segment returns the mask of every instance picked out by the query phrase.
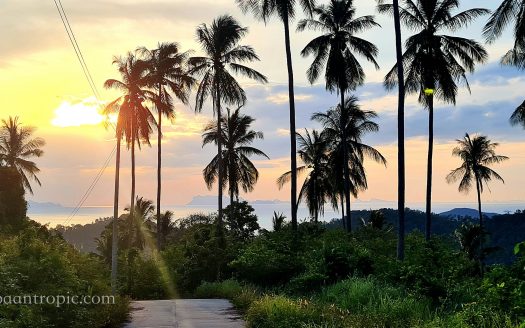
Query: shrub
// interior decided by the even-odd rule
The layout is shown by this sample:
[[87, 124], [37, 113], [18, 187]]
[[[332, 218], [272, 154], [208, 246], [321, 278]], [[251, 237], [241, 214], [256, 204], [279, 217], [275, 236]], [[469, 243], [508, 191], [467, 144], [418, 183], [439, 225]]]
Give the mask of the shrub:
[[359, 319], [372, 319], [375, 325], [389, 327], [408, 327], [413, 324], [420, 323], [431, 317], [430, 305], [428, 301], [407, 295], [400, 289], [380, 283], [374, 279], [370, 278], [351, 278], [337, 284], [324, 288], [317, 298], [318, 302], [326, 304], [332, 304], [344, 310], [347, 310]]
[[240, 284], [240, 283], [232, 279], [213, 283], [206, 282], [202, 283], [195, 291], [194, 296], [197, 298], [223, 298], [231, 300], [235, 307], [243, 311], [247, 310], [253, 302], [259, 298], [259, 293], [253, 286]]
[[306, 302], [296, 301], [283, 296], [265, 296], [259, 300], [255, 301], [249, 309], [246, 316], [248, 327], [261, 328], [300, 328], [310, 324], [319, 324], [323, 323], [323, 316], [320, 309]]

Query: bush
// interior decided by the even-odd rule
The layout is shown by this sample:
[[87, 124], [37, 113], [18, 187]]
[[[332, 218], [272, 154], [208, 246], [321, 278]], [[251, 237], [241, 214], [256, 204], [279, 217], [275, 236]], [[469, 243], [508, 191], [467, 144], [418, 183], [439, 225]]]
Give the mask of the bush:
[[[52, 234], [44, 227], [33, 224], [20, 232], [18, 236], [5, 236], [0, 242], [0, 295], [41, 295], [46, 296], [69, 295], [87, 296], [92, 295], [110, 295], [109, 272], [100, 259], [94, 256], [80, 253], [60, 238]], [[54, 304], [10, 305], [0, 305], [0, 327], [11, 327], [118, 327], [127, 317], [129, 311], [128, 306], [128, 300], [124, 298], [116, 298], [116, 305], [75, 305], [71, 304], [58, 307]]]
[[303, 267], [292, 248], [292, 239], [290, 231], [284, 231], [272, 234], [271, 236], [262, 236], [256, 239], [243, 250], [237, 258], [230, 263], [230, 267], [235, 270], [238, 278], [264, 286], [271, 286], [288, 281], [297, 274], [303, 271]]
[[259, 300], [254, 302], [248, 310], [246, 317], [248, 327], [261, 328], [300, 328], [306, 325], [317, 324], [322, 324], [324, 316], [318, 308], [307, 302], [296, 301], [283, 296], [265, 296]]
[[400, 289], [380, 283], [374, 279], [370, 278], [352, 278], [334, 285], [324, 288], [318, 296], [316, 301], [326, 304], [332, 304], [344, 310], [347, 310], [358, 318], [365, 319], [372, 319], [375, 325], [389, 327], [409, 327], [423, 322], [431, 317], [430, 303], [424, 299], [420, 299], [407, 295]]
[[232, 279], [213, 283], [206, 282], [202, 283], [195, 291], [194, 296], [197, 298], [223, 298], [231, 300], [235, 307], [245, 312], [250, 307], [253, 302], [259, 298], [259, 293], [254, 287], [247, 285], [240, 284], [240, 283]]

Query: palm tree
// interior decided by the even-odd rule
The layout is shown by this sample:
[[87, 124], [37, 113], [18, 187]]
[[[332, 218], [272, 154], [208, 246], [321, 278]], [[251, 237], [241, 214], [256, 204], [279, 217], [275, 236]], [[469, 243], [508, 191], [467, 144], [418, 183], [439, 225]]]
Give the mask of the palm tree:
[[[284, 36], [287, 67], [288, 81], [290, 128], [290, 142], [291, 146], [290, 150], [291, 164], [291, 221], [293, 230], [297, 231], [297, 167], [295, 113], [294, 80], [290, 40], [290, 21], [295, 17], [297, 0], [236, 0], [236, 2], [244, 12], [252, 11], [257, 19], [263, 20], [265, 24], [271, 17], [275, 15], [282, 21], [284, 28]], [[313, 10], [315, 6], [314, 0], [300, 0], [300, 6], [307, 15], [312, 16]]]
[[[515, 66], [521, 69], [525, 69], [525, 17], [523, 8], [525, 7], [525, 0], [504, 0], [501, 4], [492, 14], [484, 28], [483, 33], [487, 42], [492, 43], [500, 36], [505, 28], [514, 21], [514, 37], [515, 39], [513, 48], [504, 55], [501, 61], [503, 64]], [[510, 120], [513, 125], [521, 124], [525, 128], [525, 100], [513, 113]]]
[[452, 154], [460, 158], [462, 162], [461, 166], [453, 170], [447, 175], [446, 179], [448, 183], [453, 183], [460, 180], [459, 189], [460, 192], [469, 192], [474, 182], [476, 185], [480, 226], [483, 230], [483, 217], [481, 207], [481, 195], [485, 184], [494, 179], [504, 182], [503, 178], [488, 166], [508, 160], [508, 157], [495, 154], [495, 149], [499, 144], [493, 143], [485, 136], [474, 136], [471, 138], [468, 132], [462, 140], [457, 140], [459, 145], [453, 150]]
[[155, 209], [153, 202], [142, 197], [137, 196], [133, 211], [132, 211], [130, 206], [125, 208], [125, 211], [130, 212], [126, 217], [126, 222], [124, 230], [122, 234], [124, 240], [123, 244], [126, 248], [130, 248], [134, 247], [138, 249], [143, 249], [146, 242], [146, 234], [149, 234], [152, 226], [152, 220]]
[[[399, 0], [392, 0], [392, 12], [394, 25], [395, 37], [398, 86], [398, 112], [397, 110], [398, 132], [398, 229], [397, 252], [397, 259], [401, 261], [404, 260], [405, 240], [405, 154], [405, 134], [404, 113], [405, 95], [404, 76], [402, 53], [402, 36], [400, 22]], [[378, 0], [379, 5], [383, 3], [383, 0]]]
[[[344, 178], [345, 184], [344, 190], [346, 201], [346, 213], [347, 217], [346, 226], [347, 231], [351, 231], [351, 222], [350, 199], [351, 194], [357, 197], [358, 192], [367, 188], [367, 181], [363, 163], [364, 158], [367, 157], [379, 163], [386, 165], [386, 160], [379, 151], [372, 147], [363, 143], [362, 138], [366, 133], [379, 131], [379, 125], [373, 121], [378, 115], [373, 111], [362, 110], [356, 97], [352, 96], [345, 99], [343, 106], [339, 105], [329, 110], [325, 113], [314, 113], [312, 119], [320, 122], [323, 126], [323, 132], [330, 143], [332, 162], [332, 171], [337, 182]], [[340, 187], [335, 189], [340, 191]], [[332, 203], [336, 205], [337, 201]]]
[[[477, 17], [489, 13], [487, 9], [474, 8], [453, 15], [452, 10], [459, 8], [459, 2], [455, 0], [419, 0], [415, 2], [411, 0], [405, 0], [405, 7], [400, 9], [401, 20], [407, 28], [417, 32], [406, 40], [406, 50], [403, 56], [403, 66], [405, 70], [405, 86], [408, 93], [418, 93], [420, 102], [429, 110], [429, 142], [427, 161], [426, 214], [426, 222], [425, 237], [429, 241], [431, 233], [431, 218], [432, 170], [434, 127], [434, 96], [445, 102], [455, 104], [459, 83], [464, 83], [470, 92], [466, 72], [474, 72], [475, 64], [485, 62], [488, 56], [483, 46], [474, 40], [451, 35], [439, 34], [442, 30], [456, 31], [474, 21]], [[385, 77], [385, 85], [389, 90], [398, 85], [397, 63]], [[393, 8], [392, 4], [383, 4], [379, 6], [380, 12], [392, 12]]]
[[[196, 111], [201, 111], [204, 104], [208, 97], [212, 98], [214, 112], [217, 116], [217, 129], [220, 136], [222, 127], [220, 123], [222, 119], [221, 110], [221, 102], [231, 105], [242, 105], [247, 101], [245, 92], [235, 79], [232, 74], [240, 75], [264, 83], [268, 82], [266, 77], [257, 71], [242, 64], [248, 62], [260, 60], [252, 47], [237, 44], [248, 32], [247, 27], [241, 27], [233, 17], [228, 15], [223, 15], [215, 19], [210, 26], [202, 23], [197, 29], [197, 38], [206, 56], [189, 58], [189, 63], [192, 68], [191, 72], [201, 77], [196, 96]], [[218, 149], [217, 166], [222, 169], [218, 169], [218, 225], [222, 230], [222, 194], [223, 186], [222, 141], [219, 137], [217, 144]]]
[[[220, 138], [224, 148], [222, 151], [223, 171], [224, 177], [228, 182], [230, 200], [230, 204], [234, 204], [234, 198], [239, 199], [239, 186], [245, 192], [252, 192], [260, 174], [254, 164], [250, 161], [249, 157], [253, 155], [263, 156], [270, 159], [265, 153], [258, 149], [250, 146], [255, 139], [263, 139], [263, 133], [259, 131], [250, 130], [252, 123], [256, 120], [251, 117], [240, 113], [241, 106], [232, 113], [227, 108], [227, 116], [222, 118], [221, 138], [217, 130], [217, 125], [212, 121], [205, 128], [203, 136], [203, 146], [211, 143], [218, 144]], [[211, 189], [218, 176], [219, 168], [218, 156], [215, 156], [203, 171], [203, 175], [208, 188]]]
[[[372, 16], [355, 17], [355, 9], [353, 5], [353, 0], [331, 0], [328, 6], [322, 5], [314, 8], [314, 15], [318, 17], [301, 20], [298, 25], [298, 30], [302, 31], [307, 28], [321, 31], [322, 35], [311, 40], [300, 53], [304, 57], [314, 54], [315, 58], [307, 72], [308, 81], [313, 84], [319, 77], [325, 67], [326, 89], [332, 92], [337, 89], [340, 97], [340, 106], [344, 106], [346, 91], [353, 90], [358, 86], [363, 84], [365, 79], [365, 73], [354, 53], [359, 54], [372, 63], [379, 69], [376, 59], [378, 50], [375, 45], [354, 35], [378, 25]], [[347, 165], [342, 165], [344, 172], [344, 188], [346, 200], [346, 213], [350, 219], [350, 179]], [[342, 156], [341, 160], [344, 164], [348, 162], [346, 143], [343, 143]], [[339, 136], [339, 140], [345, 140], [346, 129], [342, 127], [338, 130], [344, 135]]]
[[129, 149], [131, 145], [132, 173], [131, 210], [131, 216], [133, 216], [135, 196], [135, 146], [136, 142], [140, 146], [141, 139], [145, 140], [149, 145], [149, 137], [152, 131], [151, 125], [155, 118], [144, 104], [145, 99], [155, 100], [155, 94], [143, 88], [147, 85], [146, 75], [147, 71], [147, 62], [137, 59], [134, 54], [128, 53], [126, 58], [120, 57], [114, 57], [113, 64], [117, 65], [118, 70], [122, 77], [122, 81], [114, 79], [105, 80], [104, 87], [109, 89], [112, 88], [122, 91], [123, 95], [118, 97], [107, 105], [104, 110], [104, 114], [108, 115], [118, 113], [117, 123], [115, 128], [117, 145], [116, 150], [115, 190], [114, 195], [114, 212], [112, 250], [112, 289], [114, 294], [116, 290], [117, 259], [118, 255], [118, 221], [119, 186], [120, 166], [120, 150], [122, 137], [125, 137]]
[[[305, 129], [305, 137], [297, 132], [297, 138], [299, 145], [299, 149], [298, 154], [304, 164], [296, 169], [299, 174], [309, 172], [304, 181], [299, 194], [299, 204], [303, 199], [308, 206], [310, 214], [317, 223], [319, 215], [324, 213], [324, 204], [330, 199], [332, 187], [330, 178], [329, 153], [329, 143], [327, 138], [321, 133], [315, 130], [311, 133]], [[284, 184], [291, 180], [291, 171], [288, 171], [279, 177], [277, 181], [279, 188], [282, 188]]]
[[30, 179], [37, 183], [40, 187], [41, 183], [37, 176], [40, 171], [36, 164], [29, 159], [33, 157], [40, 157], [44, 154], [41, 148], [45, 145], [45, 141], [41, 138], [32, 138], [35, 128], [27, 126], [22, 126], [18, 117], [10, 117], [6, 120], [2, 120], [2, 124], [0, 127], [0, 166], [6, 165], [16, 170], [20, 176], [23, 185], [26, 190], [33, 194], [33, 190], [31, 186]]
[[[175, 114], [174, 112], [173, 99], [168, 91], [170, 91], [184, 104], [188, 104], [188, 95], [190, 87], [194, 84], [194, 80], [185, 68], [186, 62], [189, 56], [189, 52], [180, 52], [178, 43], [159, 43], [157, 49], [151, 51], [145, 48], [140, 48], [139, 51], [146, 56], [146, 60], [148, 64], [148, 73], [146, 77], [148, 85], [154, 89], [156, 93], [155, 106], [157, 113], [157, 123], [158, 135], [157, 146], [158, 150], [157, 155], [157, 230], [157, 235], [161, 237], [161, 193], [162, 145], [162, 117], [164, 116], [170, 120], [174, 119]], [[160, 250], [163, 245], [163, 239], [157, 238], [157, 246]]]

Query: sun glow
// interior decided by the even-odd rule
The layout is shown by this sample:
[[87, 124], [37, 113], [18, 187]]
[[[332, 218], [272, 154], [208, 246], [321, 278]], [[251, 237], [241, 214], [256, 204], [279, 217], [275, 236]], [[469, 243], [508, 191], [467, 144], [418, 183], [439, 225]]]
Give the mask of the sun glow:
[[[98, 125], [108, 120], [108, 118], [101, 113], [103, 104], [92, 97], [76, 102], [72, 102], [65, 99], [54, 112], [54, 117], [51, 122], [53, 126], [62, 127], [76, 127], [84, 125]], [[116, 123], [116, 117], [109, 116], [109, 122]]]

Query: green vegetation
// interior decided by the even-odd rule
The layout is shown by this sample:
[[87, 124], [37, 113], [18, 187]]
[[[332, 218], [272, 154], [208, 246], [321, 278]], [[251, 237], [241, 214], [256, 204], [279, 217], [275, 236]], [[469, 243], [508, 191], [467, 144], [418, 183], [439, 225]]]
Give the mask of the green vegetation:
[[[327, 230], [316, 223], [301, 223], [299, 227], [297, 241], [289, 238], [293, 233], [289, 224], [279, 231], [262, 233], [238, 251], [236, 258], [228, 264], [232, 275], [236, 280], [229, 279], [203, 283], [193, 292], [195, 297], [228, 298], [243, 311], [250, 327], [476, 327], [517, 327], [525, 318], [524, 313], [525, 257], [521, 254], [513, 265], [507, 266], [495, 265], [489, 267], [482, 279], [476, 262], [451, 241], [434, 237], [427, 243], [421, 233], [412, 233], [407, 236], [407, 257], [405, 262], [397, 262], [395, 251], [396, 235], [388, 229], [377, 229], [368, 224], [349, 235], [341, 230]], [[516, 246], [516, 253], [523, 252], [523, 246]]]
[[[34, 327], [119, 327], [121, 323], [127, 319], [128, 313], [128, 298], [117, 296], [114, 304], [100, 305], [61, 304], [17, 304], [16, 296], [26, 297], [35, 295], [47, 297], [68, 296], [100, 296], [111, 295], [111, 290], [109, 284], [109, 270], [99, 258], [94, 255], [82, 254], [52, 231], [31, 221], [25, 221], [15, 233], [0, 233], [0, 292], [3, 302], [0, 306], [0, 326], [5, 328]], [[8, 295], [12, 297], [11, 301], [7, 300]]]

